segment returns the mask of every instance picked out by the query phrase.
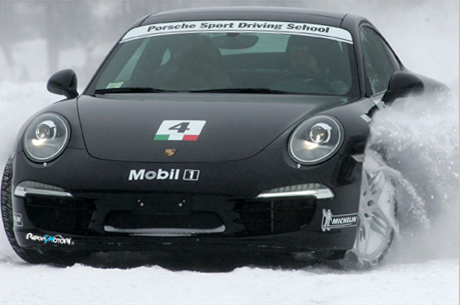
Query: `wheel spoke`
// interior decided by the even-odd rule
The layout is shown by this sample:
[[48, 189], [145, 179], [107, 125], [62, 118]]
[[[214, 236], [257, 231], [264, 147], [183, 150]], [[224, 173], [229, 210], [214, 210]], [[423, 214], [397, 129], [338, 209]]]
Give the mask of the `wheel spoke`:
[[383, 236], [387, 235], [388, 229], [390, 225], [387, 219], [383, 213], [374, 213], [372, 216], [371, 227], [373, 232], [375, 232]]
[[369, 246], [369, 241], [371, 233], [371, 225], [368, 219], [364, 216], [363, 216], [361, 220], [361, 224], [360, 231], [361, 229], [360, 236], [360, 249], [363, 253], [367, 253], [367, 250]]
[[370, 196], [375, 201], [376, 201], [381, 197], [386, 181], [385, 176], [383, 172], [379, 171], [380, 172], [374, 173], [374, 174], [368, 183], [369, 183], [369, 187], [368, 196]]

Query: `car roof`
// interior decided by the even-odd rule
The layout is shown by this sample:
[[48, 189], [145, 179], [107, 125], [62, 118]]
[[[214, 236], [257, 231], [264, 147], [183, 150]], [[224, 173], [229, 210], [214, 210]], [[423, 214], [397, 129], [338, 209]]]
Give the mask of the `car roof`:
[[182, 21], [209, 20], [229, 20], [231, 19], [246, 20], [281, 21], [312, 23], [339, 27], [347, 14], [302, 8], [286, 7], [248, 7], [220, 7], [202, 8], [182, 9], [155, 13], [148, 16], [135, 26], [157, 23], [162, 23]]

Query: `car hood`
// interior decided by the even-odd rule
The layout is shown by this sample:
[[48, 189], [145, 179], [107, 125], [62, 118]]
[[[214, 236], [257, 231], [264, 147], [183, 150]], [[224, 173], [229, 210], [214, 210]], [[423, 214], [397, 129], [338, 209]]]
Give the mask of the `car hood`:
[[88, 153], [93, 157], [106, 160], [141, 162], [212, 162], [236, 160], [248, 158], [260, 152], [294, 124], [306, 116], [337, 105], [342, 102], [339, 98], [272, 95], [234, 94], [180, 94], [114, 94], [101, 97], [81, 96], [78, 100], [79, 115], [84, 139]]

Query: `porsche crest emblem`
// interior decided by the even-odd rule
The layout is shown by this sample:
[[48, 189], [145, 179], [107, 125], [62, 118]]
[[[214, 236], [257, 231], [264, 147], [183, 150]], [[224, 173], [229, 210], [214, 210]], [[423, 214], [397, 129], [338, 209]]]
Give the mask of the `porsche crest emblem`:
[[174, 155], [175, 154], [177, 150], [175, 149], [166, 149], [165, 151], [165, 155], [169, 157]]

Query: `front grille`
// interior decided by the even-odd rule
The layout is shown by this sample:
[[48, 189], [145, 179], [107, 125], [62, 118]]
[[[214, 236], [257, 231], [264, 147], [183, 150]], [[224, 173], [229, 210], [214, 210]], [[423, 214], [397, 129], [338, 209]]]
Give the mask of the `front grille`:
[[36, 196], [27, 196], [25, 202], [26, 205], [27, 215], [33, 225], [41, 229], [45, 230], [71, 234], [77, 234], [81, 235], [86, 234], [88, 226], [90, 222], [92, 214], [95, 210], [95, 206], [93, 202], [84, 200], [76, 200], [68, 198], [55, 198]]
[[[34, 226], [44, 230], [77, 235], [100, 234], [118, 234], [104, 230], [105, 226], [116, 229], [124, 230], [135, 229], [194, 229], [230, 237], [256, 236], [286, 233], [298, 231], [309, 225], [313, 218], [316, 208], [316, 201], [315, 197], [264, 199], [260, 200], [238, 200], [221, 196], [203, 196], [191, 195], [190, 208], [187, 212], [172, 210], [140, 209], [136, 197], [148, 198], [144, 194], [136, 195], [108, 194], [104, 196], [94, 196], [94, 199], [78, 199], [62, 197], [48, 197], [36, 195], [29, 195], [24, 198], [28, 217]], [[214, 229], [224, 227], [224, 232], [215, 232]], [[93, 198], [86, 194], [85, 198]]]
[[240, 214], [240, 219], [234, 221], [244, 225], [246, 229], [246, 234], [251, 236], [273, 234], [287, 233], [297, 231], [309, 225], [313, 218], [316, 207], [316, 198], [303, 198], [301, 199], [283, 199], [267, 201], [241, 201], [236, 203], [234, 211]]
[[217, 214], [209, 212], [194, 212], [189, 215], [172, 215], [150, 214], [139, 214], [128, 211], [115, 211], [108, 214], [104, 222], [104, 226], [110, 226], [119, 229], [134, 229], [157, 228], [169, 228], [192, 229], [213, 229], [224, 225], [221, 219]]

